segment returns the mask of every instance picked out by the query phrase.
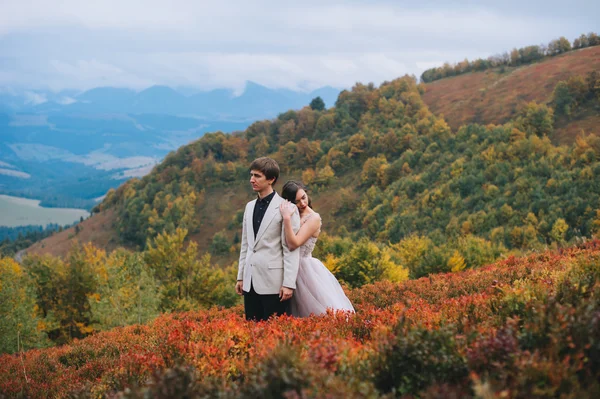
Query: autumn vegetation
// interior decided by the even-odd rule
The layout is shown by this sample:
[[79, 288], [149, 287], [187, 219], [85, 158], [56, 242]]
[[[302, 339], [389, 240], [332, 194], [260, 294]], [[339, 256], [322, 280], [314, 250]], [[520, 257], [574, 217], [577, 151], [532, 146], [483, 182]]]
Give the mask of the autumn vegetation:
[[[532, 102], [524, 105], [515, 119], [503, 125], [465, 125], [454, 133], [443, 119], [432, 114], [420, 97], [421, 86], [408, 76], [379, 86], [357, 84], [352, 91], [341, 92], [335, 108], [319, 111], [309, 108], [286, 112], [274, 120], [256, 122], [244, 132], [228, 135], [221, 133], [209, 134], [171, 154], [147, 177], [132, 180], [110, 193], [97, 210], [115, 209], [118, 214], [116, 228], [123, 243], [142, 248], [161, 231], [171, 233], [177, 228], [185, 228], [192, 234], [200, 234], [219, 197], [207, 197], [207, 192], [224, 187], [234, 188], [243, 201], [251, 198], [245, 183], [248, 163], [257, 156], [267, 154], [279, 160], [286, 176], [301, 178], [312, 190], [316, 206], [323, 202], [324, 229], [333, 241], [359, 242], [364, 237], [382, 248], [403, 247], [403, 241], [419, 242], [433, 258], [420, 265], [409, 265], [407, 260], [397, 259], [398, 264], [409, 269], [414, 277], [433, 272], [446, 271], [451, 254], [460, 253], [470, 267], [491, 261], [501, 253], [512, 250], [539, 249], [591, 236], [598, 229], [600, 188], [596, 182], [600, 169], [600, 139], [594, 134], [581, 134], [572, 146], [558, 146], [549, 141], [556, 115], [577, 104], [598, 102], [598, 82], [595, 73], [581, 78], [583, 94], [571, 95], [571, 84], [565, 92], [558, 84], [553, 104], [558, 104], [556, 113], [552, 106]], [[223, 215], [221, 229], [215, 233], [209, 246], [204, 248], [216, 257], [233, 261], [239, 247], [239, 229], [242, 215], [241, 207]], [[465, 257], [469, 245], [477, 247], [470, 252], [490, 254], [469, 262]]]
[[121, 249], [108, 253], [91, 245], [74, 247], [65, 259], [49, 256], [28, 256], [21, 265], [8, 257], [0, 259], [0, 302], [2, 306], [0, 313], [0, 353], [13, 353], [19, 350], [68, 343], [96, 332], [127, 325], [145, 323], [162, 313], [220, 306], [229, 307], [238, 303], [238, 296], [229, 288], [237, 273], [232, 267], [226, 268], [214, 267], [210, 255], [199, 255], [195, 243], [183, 244], [187, 231], [178, 228], [173, 234], [159, 234], [147, 247], [144, 252], [133, 252]]
[[556, 397], [593, 398], [600, 393], [600, 253], [600, 242], [595, 240], [567, 250], [547, 251], [519, 258], [513, 256], [489, 266], [456, 273], [438, 274], [399, 283], [383, 281], [347, 291], [356, 308], [356, 314], [331, 314], [303, 319], [277, 318], [262, 323], [246, 322], [243, 318], [241, 306], [165, 314], [146, 324], [115, 328], [63, 346], [0, 356], [0, 391], [10, 397], [171, 397], [273, 397], [394, 397], [510, 397], [535, 398]]
[[[600, 300], [600, 208], [600, 137], [597, 130], [581, 131], [570, 145], [558, 145], [552, 138], [557, 124], [600, 108], [600, 75], [591, 71], [556, 82], [546, 102], [524, 101], [509, 120], [501, 124], [466, 123], [454, 129], [423, 102], [428, 88], [409, 75], [378, 86], [359, 84], [341, 93], [334, 107], [328, 109], [316, 98], [305, 108], [252, 124], [246, 131], [229, 134], [213, 132], [173, 152], [146, 177], [131, 180], [109, 192], [91, 219], [110, 213], [113, 232], [110, 250], [95, 243], [75, 244], [64, 257], [29, 254], [20, 264], [8, 257], [0, 258], [0, 354], [0, 395], [11, 397], [328, 397], [594, 397], [600, 394]], [[285, 178], [303, 179], [325, 224], [314, 253], [341, 281], [356, 308], [356, 314], [333, 314], [305, 319], [279, 318], [263, 323], [245, 323], [239, 297], [233, 293], [244, 203], [253, 197], [247, 183], [249, 162], [264, 154], [279, 160]], [[76, 242], [83, 228], [69, 230]], [[587, 35], [584, 47], [595, 46]]]

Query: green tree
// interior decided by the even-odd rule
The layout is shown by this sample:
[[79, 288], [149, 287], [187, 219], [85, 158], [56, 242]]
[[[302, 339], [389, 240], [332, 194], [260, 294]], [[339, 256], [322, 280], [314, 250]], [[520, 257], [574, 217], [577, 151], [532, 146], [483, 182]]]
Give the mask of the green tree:
[[217, 232], [213, 237], [210, 248], [212, 255], [219, 255], [228, 254], [230, 247], [230, 243], [226, 236], [223, 232]]
[[317, 121], [315, 129], [316, 138], [321, 139], [326, 137], [332, 132], [335, 127], [335, 122], [334, 115], [328, 113], [325, 114], [321, 115]]
[[534, 134], [539, 136], [550, 135], [553, 130], [553, 110], [545, 105], [532, 102], [530, 102], [521, 110], [520, 115], [517, 120], [517, 126], [521, 128], [526, 132], [530, 134]]
[[154, 278], [150, 269], [146, 267], [141, 253], [128, 251], [120, 249], [115, 251], [105, 258], [101, 270], [96, 274], [97, 284], [97, 292], [89, 298], [92, 316], [95, 323], [94, 327], [99, 330], [106, 330], [116, 327], [144, 323], [158, 316], [160, 303], [159, 288], [158, 284]]
[[458, 243], [458, 249], [465, 261], [467, 268], [476, 268], [491, 263], [500, 256], [504, 249], [503, 247], [494, 245], [490, 242], [480, 237], [472, 235], [467, 235], [467, 236], [459, 238]]
[[81, 248], [77, 244], [70, 251], [65, 261], [49, 256], [37, 256], [27, 257], [24, 262], [25, 267], [31, 277], [35, 287], [38, 305], [44, 319], [44, 325], [43, 330], [47, 332], [49, 338], [58, 344], [68, 343], [74, 338], [82, 338], [92, 332], [90, 307], [88, 297], [95, 293], [95, 276], [97, 263], [94, 258], [94, 254], [90, 247]]
[[569, 40], [564, 37], [560, 37], [559, 39], [554, 40], [549, 43], [548, 48], [548, 53], [551, 55], [555, 55], [570, 51], [571, 49], [571, 45], [569, 41]]
[[318, 97], [314, 98], [310, 103], [310, 108], [316, 111], [321, 111], [325, 110], [325, 104], [323, 100], [319, 95]]
[[95, 275], [94, 264], [89, 261], [86, 253], [89, 249], [76, 246], [70, 251], [67, 259], [65, 273], [63, 277], [61, 294], [54, 313], [60, 317], [62, 339], [70, 341], [74, 338], [82, 338], [94, 331], [91, 321], [91, 315], [88, 297], [95, 292]]
[[568, 87], [567, 82], [561, 80], [555, 87], [553, 94], [553, 103], [557, 114], [570, 115], [573, 106], [575, 102], [575, 99]]
[[190, 241], [186, 247], [185, 238], [188, 232], [184, 229], [177, 229], [173, 234], [166, 233], [160, 234], [153, 240], [148, 242], [144, 258], [147, 264], [153, 271], [156, 278], [160, 282], [161, 311], [182, 310], [189, 310], [198, 306], [207, 307], [214, 305], [229, 306], [236, 304], [239, 299], [231, 287], [231, 281], [235, 280], [237, 269], [232, 266], [223, 269], [211, 264], [211, 258], [208, 253], [199, 259], [197, 257], [197, 243]]
[[588, 47], [589, 46], [589, 42], [588, 38], [585, 34], [581, 34], [580, 37], [575, 39], [573, 43], [573, 48], [575, 49]]
[[239, 303], [240, 298], [231, 287], [231, 282], [236, 280], [237, 274], [237, 266], [231, 265], [225, 268], [221, 268], [215, 265], [211, 264], [211, 256], [207, 254], [200, 258], [197, 271], [194, 275], [193, 284], [191, 292], [191, 296], [196, 304], [202, 307], [220, 306], [229, 307]]

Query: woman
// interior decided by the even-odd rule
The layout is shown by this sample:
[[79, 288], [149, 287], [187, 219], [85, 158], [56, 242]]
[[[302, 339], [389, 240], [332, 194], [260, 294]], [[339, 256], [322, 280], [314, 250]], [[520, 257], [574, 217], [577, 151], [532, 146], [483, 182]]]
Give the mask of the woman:
[[[280, 205], [280, 210], [283, 220], [287, 245], [292, 250], [299, 248], [300, 254], [300, 263], [295, 291], [291, 301], [292, 315], [300, 317], [306, 317], [312, 314], [325, 314], [328, 307], [334, 310], [354, 311], [352, 304], [344, 293], [339, 283], [330, 271], [317, 259], [312, 257], [312, 252], [315, 246], [321, 227], [321, 219], [319, 214], [313, 211], [310, 200], [303, 185], [299, 182], [289, 181], [283, 186], [282, 196], [286, 201]], [[295, 211], [294, 206], [299, 210], [301, 221], [301, 227], [295, 235], [291, 223], [291, 216]]]

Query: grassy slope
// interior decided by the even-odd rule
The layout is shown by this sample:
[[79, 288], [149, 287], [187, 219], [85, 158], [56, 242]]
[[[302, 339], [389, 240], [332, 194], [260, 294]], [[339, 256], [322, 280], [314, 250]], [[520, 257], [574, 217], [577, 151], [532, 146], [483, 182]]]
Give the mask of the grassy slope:
[[[462, 125], [470, 123], [501, 124], [514, 117], [516, 111], [521, 104], [532, 101], [543, 103], [550, 101], [555, 84], [574, 75], [585, 75], [590, 71], [600, 69], [600, 45], [567, 53], [535, 64], [514, 68], [506, 68], [504, 73], [494, 70], [472, 73], [439, 80], [426, 84], [426, 92], [423, 96], [423, 100], [435, 114], [442, 114], [454, 131]], [[600, 133], [598, 126], [600, 119], [597, 113], [589, 112], [575, 117], [570, 121], [561, 121], [557, 126], [555, 141], [561, 143], [571, 143], [582, 128], [588, 133]]]
[[110, 209], [105, 212], [95, 215], [79, 224], [79, 233], [75, 234], [75, 227], [64, 230], [34, 244], [26, 250], [26, 254], [38, 254], [36, 255], [49, 254], [55, 256], [64, 256], [75, 243], [85, 244], [91, 242], [96, 246], [104, 249], [108, 251], [114, 250], [118, 246], [118, 239], [116, 233], [112, 227], [115, 220], [115, 214], [114, 210]]

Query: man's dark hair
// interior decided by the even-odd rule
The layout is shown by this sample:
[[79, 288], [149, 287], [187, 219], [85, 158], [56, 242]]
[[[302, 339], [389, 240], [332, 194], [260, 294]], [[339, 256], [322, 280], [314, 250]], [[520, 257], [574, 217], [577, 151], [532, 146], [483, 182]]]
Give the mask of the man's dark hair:
[[264, 174], [267, 180], [275, 179], [273, 183], [274, 184], [276, 183], [280, 173], [280, 169], [278, 163], [273, 159], [266, 157], [256, 158], [250, 165], [250, 170], [256, 170]]

